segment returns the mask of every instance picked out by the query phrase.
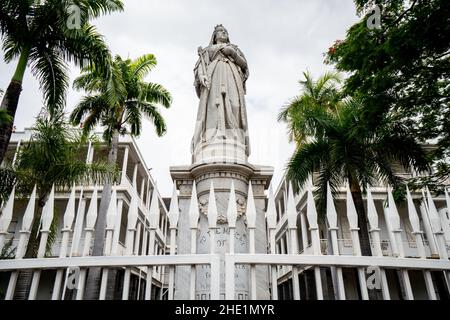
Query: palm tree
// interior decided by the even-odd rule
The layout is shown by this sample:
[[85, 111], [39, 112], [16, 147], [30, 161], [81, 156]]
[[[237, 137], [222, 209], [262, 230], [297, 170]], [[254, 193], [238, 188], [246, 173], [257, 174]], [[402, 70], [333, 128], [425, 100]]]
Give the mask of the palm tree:
[[[10, 115], [8, 114], [7, 110], [4, 109], [0, 109], [0, 126], [4, 124], [6, 124], [12, 121], [12, 119]], [[1, 88], [0, 91], [0, 99], [3, 96], [4, 92]]]
[[[142, 128], [142, 115], [147, 118], [154, 124], [158, 137], [166, 133], [166, 124], [158, 109], [157, 104], [169, 109], [172, 99], [170, 93], [160, 84], [144, 82], [144, 78], [156, 65], [156, 58], [151, 54], [146, 54], [134, 60], [123, 60], [120, 56], [116, 56], [113, 62], [109, 67], [108, 77], [94, 67], [88, 67], [83, 70], [82, 75], [75, 80], [74, 85], [75, 89], [84, 89], [88, 93], [75, 108], [70, 117], [72, 123], [76, 125], [82, 124], [84, 132], [89, 132], [99, 125], [104, 127], [103, 137], [109, 146], [108, 163], [116, 164], [119, 135], [129, 133], [133, 136], [139, 136]], [[93, 255], [102, 255], [103, 251], [106, 225], [106, 215], [111, 193], [111, 184], [106, 184], [103, 189], [94, 240]], [[100, 268], [90, 270], [87, 283], [86, 294], [87, 299], [97, 299], [100, 277]]]
[[[349, 98], [340, 102], [340, 107], [333, 112], [328, 112], [324, 109], [311, 112], [305, 108], [297, 116], [301, 117], [301, 121], [311, 126], [308, 135], [313, 134], [309, 142], [304, 142], [298, 146], [288, 164], [287, 169], [287, 177], [297, 188], [305, 183], [310, 175], [318, 173], [317, 186], [317, 195], [319, 199], [319, 209], [323, 216], [325, 209], [327, 181], [333, 191], [346, 180], [348, 182], [358, 215], [359, 232], [362, 255], [371, 255], [370, 243], [367, 226], [367, 220], [362, 197], [362, 193], [368, 185], [372, 185], [377, 181], [383, 181], [397, 186], [402, 179], [395, 174], [394, 165], [399, 164], [408, 170], [412, 169], [423, 171], [428, 169], [428, 160], [422, 148], [408, 132], [407, 128], [387, 118], [375, 128], [369, 128], [364, 117], [364, 105], [358, 100]], [[288, 117], [286, 121], [297, 121]]]
[[[101, 15], [123, 9], [122, 0], [76, 0], [76, 11], [73, 10], [74, 2], [70, 0], [2, 0], [0, 7], [0, 34], [2, 41], [5, 62], [9, 63], [17, 57], [18, 62], [10, 83], [5, 92], [0, 108], [7, 111], [12, 120], [0, 123], [0, 164], [4, 158], [11, 135], [14, 120], [22, 87], [22, 82], [28, 65], [31, 69], [32, 73], [37, 77], [44, 95], [44, 99], [50, 111], [62, 107], [65, 102], [65, 95], [68, 84], [68, 62], [72, 62], [82, 67], [89, 63], [94, 63], [99, 66], [105, 65], [110, 58], [110, 53], [102, 37], [88, 21]], [[79, 24], [69, 24], [74, 18]]]
[[[73, 184], [96, 183], [104, 183], [117, 179], [118, 173], [116, 166], [100, 161], [87, 164], [81, 157], [82, 152], [90, 138], [81, 134], [68, 126], [62, 111], [50, 117], [46, 111], [40, 114], [35, 125], [30, 141], [20, 149], [16, 161], [12, 166], [12, 170], [19, 193], [24, 192], [28, 193], [36, 184], [38, 197], [38, 206], [25, 256], [27, 258], [36, 257], [39, 240], [38, 231], [41, 214], [53, 186], [60, 189], [69, 189]], [[30, 274], [25, 272], [22, 276], [17, 291], [17, 295], [25, 295], [31, 279]], [[52, 229], [55, 230], [56, 222], [52, 223]], [[51, 249], [51, 240], [46, 247]]]
[[278, 116], [278, 120], [287, 123], [288, 127], [288, 137], [290, 142], [294, 142], [299, 145], [306, 142], [308, 136], [313, 136], [318, 128], [314, 124], [307, 121], [314, 119], [302, 117], [306, 113], [312, 113], [325, 111], [330, 112], [336, 112], [341, 103], [342, 95], [338, 88], [341, 83], [341, 76], [335, 72], [326, 73], [315, 82], [309, 72], [304, 72], [305, 81], [300, 80], [299, 83], [301, 87], [302, 94], [293, 98], [286, 106], [284, 106]]

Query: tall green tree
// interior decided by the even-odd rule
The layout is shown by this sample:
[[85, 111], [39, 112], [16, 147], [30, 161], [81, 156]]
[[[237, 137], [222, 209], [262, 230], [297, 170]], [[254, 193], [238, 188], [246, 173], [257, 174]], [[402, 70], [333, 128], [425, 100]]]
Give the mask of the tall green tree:
[[278, 121], [283, 121], [287, 124], [289, 141], [294, 142], [298, 145], [306, 142], [308, 136], [313, 136], [318, 128], [306, 118], [303, 116], [305, 112], [324, 112], [336, 112], [340, 105], [342, 95], [339, 89], [342, 80], [340, 75], [335, 72], [326, 73], [315, 81], [309, 72], [303, 72], [304, 79], [299, 81], [302, 94], [293, 98], [282, 110], [278, 116]]
[[[7, 110], [3, 109], [0, 109], [0, 127], [3, 123], [4, 124], [8, 123], [13, 120], [12, 119], [10, 115], [8, 114]], [[1, 88], [0, 91], [0, 99], [3, 96], [4, 92]]]
[[25, 72], [28, 66], [37, 78], [44, 96], [45, 103], [51, 112], [64, 106], [66, 90], [68, 86], [68, 61], [83, 67], [90, 63], [94, 63], [100, 66], [105, 65], [110, 58], [110, 53], [102, 37], [93, 26], [89, 24], [89, 20], [98, 17], [102, 14], [123, 10], [123, 5], [121, 0], [20, 0], [2, 0], [0, 6], [0, 33], [5, 62], [10, 63], [18, 57], [16, 69], [3, 97], [0, 109], [7, 111], [12, 120], [0, 123], [0, 164], [5, 155], [12, 131], [13, 123], [22, 89], [22, 84]]
[[[357, 10], [362, 16], [361, 20], [349, 28], [345, 39], [335, 42], [327, 53], [327, 61], [335, 66], [338, 70], [347, 72], [349, 76], [345, 83], [346, 93], [364, 100], [366, 117], [369, 125], [375, 125], [387, 115], [393, 120], [404, 124], [418, 140], [437, 142], [437, 149], [433, 154], [436, 175], [427, 182], [438, 182], [447, 179], [450, 172], [450, 163], [444, 159], [450, 157], [450, 9], [447, 0], [354, 0]], [[368, 19], [372, 19], [374, 14], [371, 10], [376, 4], [380, 10], [381, 23], [379, 28], [368, 28], [367, 23]]]
[[[75, 89], [83, 89], [88, 93], [75, 108], [70, 117], [72, 123], [76, 125], [82, 124], [84, 132], [88, 132], [94, 129], [98, 124], [104, 128], [103, 138], [109, 144], [108, 163], [116, 164], [118, 147], [119, 135], [128, 133], [134, 136], [139, 136], [142, 129], [142, 118], [144, 117], [150, 120], [154, 126], [159, 137], [166, 132], [166, 124], [158, 109], [158, 104], [169, 109], [172, 99], [171, 94], [160, 84], [145, 82], [144, 78], [157, 64], [156, 58], [151, 54], [146, 54], [134, 60], [128, 59], [124, 60], [117, 55], [109, 67], [108, 77], [94, 66], [83, 69], [82, 75], [75, 80], [74, 85]], [[103, 189], [94, 239], [93, 255], [102, 255], [104, 247], [107, 210], [111, 194], [111, 184], [106, 184]], [[86, 299], [97, 299], [99, 292], [99, 283], [101, 275], [99, 268], [90, 269], [86, 290]]]
[[348, 98], [341, 101], [338, 108], [331, 112], [326, 108], [320, 108], [316, 105], [310, 106], [304, 106], [297, 111], [294, 118], [289, 116], [281, 118], [291, 127], [297, 127], [292, 122], [298, 121], [309, 124], [306, 129], [308, 140], [298, 144], [294, 153], [287, 166], [287, 177], [298, 188], [304, 184], [311, 175], [317, 175], [317, 180], [313, 183], [318, 187], [317, 194], [319, 202], [319, 210], [323, 216], [325, 210], [327, 181], [334, 192], [343, 182], [348, 182], [355, 204], [358, 216], [361, 249], [363, 255], [371, 255], [371, 251], [367, 226], [367, 218], [363, 202], [362, 194], [367, 185], [371, 186], [378, 181], [386, 182], [396, 186], [401, 182], [401, 178], [395, 174], [399, 165], [408, 170], [414, 169], [420, 171], [428, 170], [428, 159], [424, 151], [404, 126], [385, 118], [375, 129], [367, 126], [367, 120], [364, 113], [365, 107], [361, 100]]
[[[88, 164], [82, 156], [82, 152], [90, 138], [81, 134], [68, 125], [61, 111], [51, 116], [46, 112], [40, 114], [33, 129], [30, 141], [19, 149], [16, 161], [9, 170], [14, 176], [14, 181], [19, 192], [28, 194], [35, 185], [37, 189], [38, 205], [25, 256], [29, 258], [36, 256], [39, 242], [38, 231], [42, 210], [47, 200], [53, 185], [58, 189], [69, 189], [74, 184], [109, 183], [117, 179], [118, 173], [117, 167], [106, 162], [98, 161]], [[30, 273], [25, 272], [18, 285], [17, 294], [25, 298], [31, 281]]]

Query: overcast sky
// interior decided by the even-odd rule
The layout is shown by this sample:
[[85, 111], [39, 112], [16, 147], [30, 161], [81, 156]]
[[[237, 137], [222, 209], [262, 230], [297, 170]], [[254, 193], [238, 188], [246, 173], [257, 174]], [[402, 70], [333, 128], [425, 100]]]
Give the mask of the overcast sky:
[[[275, 171], [273, 186], [277, 187], [293, 148], [287, 141], [285, 125], [276, 122], [278, 111], [291, 98], [299, 93], [298, 80], [302, 78], [302, 71], [309, 70], [316, 77], [331, 68], [323, 64], [323, 54], [336, 39], [343, 39], [348, 28], [358, 20], [352, 0], [281, 0], [202, 0], [125, 0], [125, 11], [95, 20], [94, 23], [105, 37], [113, 53], [132, 58], [148, 53], [156, 55], [158, 62], [157, 68], [146, 80], [162, 84], [172, 93], [174, 100], [171, 109], [161, 111], [167, 121], [168, 131], [164, 137], [157, 138], [150, 123], [145, 121], [143, 133], [137, 140], [140, 149], [162, 195], [170, 196], [172, 186], [168, 166], [191, 164], [190, 143], [193, 134], [198, 105], [198, 100], [193, 87], [193, 68], [197, 58], [197, 46], [207, 46], [215, 25], [222, 24], [228, 29], [231, 42], [239, 46], [248, 60], [250, 76], [247, 82], [247, 106], [252, 154], [249, 159], [249, 163], [274, 166]], [[25, 77], [15, 123], [18, 130], [32, 126], [42, 103], [42, 97], [36, 81], [28, 71]], [[10, 81], [16, 62], [6, 65], [1, 52], [0, 71], [0, 88], [5, 89]], [[69, 90], [66, 109], [70, 111], [83, 94]], [[74, 67], [71, 79], [77, 76], [78, 72]]]

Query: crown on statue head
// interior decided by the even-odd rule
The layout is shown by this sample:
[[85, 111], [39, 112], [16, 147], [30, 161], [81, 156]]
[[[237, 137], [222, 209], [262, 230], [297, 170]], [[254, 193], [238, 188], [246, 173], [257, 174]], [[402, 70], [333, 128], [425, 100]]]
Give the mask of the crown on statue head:
[[221, 28], [224, 29], [226, 28], [221, 24], [217, 25], [216, 25], [214, 30], [217, 31], [217, 29]]

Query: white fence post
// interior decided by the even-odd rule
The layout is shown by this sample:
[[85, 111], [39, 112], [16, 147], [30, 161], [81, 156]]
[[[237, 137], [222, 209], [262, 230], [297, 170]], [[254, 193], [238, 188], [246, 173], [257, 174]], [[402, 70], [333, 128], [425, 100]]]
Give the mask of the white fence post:
[[440, 218], [428, 187], [426, 189], [428, 209], [429, 216], [432, 229], [435, 236], [438, 247], [439, 254], [441, 258], [446, 260], [448, 259], [448, 255], [446, 247], [444, 234], [442, 230], [442, 227]]
[[[74, 253], [77, 255], [79, 254], [79, 245], [81, 237], [84, 220], [86, 201], [83, 196], [83, 187], [81, 187], [79, 198], [78, 207], [74, 225], [73, 230], [72, 241], [69, 253], [69, 257], [72, 257]], [[64, 282], [63, 286], [62, 299], [64, 299], [67, 286], [67, 283], [69, 275], [70, 268], [67, 268]], [[87, 157], [94, 151], [89, 151], [88, 147], [88, 153]], [[80, 277], [77, 282], [80, 283]], [[80, 276], [81, 278], [81, 271]]]
[[[86, 215], [85, 240], [83, 249], [82, 256], [86, 256], [90, 255], [91, 240], [93, 235], [98, 213], [97, 209], [98, 205], [97, 200], [98, 202], [98, 195], [97, 186], [94, 186], [94, 190], [93, 190], [88, 211]], [[84, 295], [84, 291], [85, 285], [87, 268], [86, 270], [85, 268], [80, 271], [80, 275], [79, 280], [76, 297], [76, 300], [82, 300]]]
[[[406, 186], [408, 211], [409, 220], [413, 230], [413, 234], [415, 235], [417, 247], [420, 258], [426, 259], [426, 255], [422, 237], [422, 233], [420, 229], [420, 222], [413, 200], [409, 190], [408, 186]], [[435, 290], [430, 271], [424, 269], [423, 273], [428, 295], [430, 300], [436, 300], [437, 298]]]
[[12, 219], [13, 213], [13, 208], [15, 197], [15, 186], [14, 186], [6, 203], [2, 209], [2, 213], [0, 217], [0, 252], [3, 248], [4, 244], [6, 235], [8, 234], [8, 229]]
[[[197, 227], [198, 229], [199, 211], [198, 202], [196, 188], [195, 180], [194, 179], [192, 189], [190, 205], [189, 210], [189, 216], [191, 232], [191, 254], [196, 254], [197, 249], [196, 249]], [[196, 275], [196, 267], [191, 264], [190, 277], [190, 288], [189, 290], [190, 294], [190, 300], [195, 300]]]
[[[440, 218], [428, 187], [426, 189], [428, 209], [429, 216], [432, 229], [435, 236], [438, 248], [439, 255], [441, 259], [448, 261], [449, 258], [446, 246], [446, 242]], [[450, 292], [450, 272], [445, 272], [445, 276], [447, 288]]]
[[425, 233], [427, 238], [431, 253], [431, 255], [435, 257], [439, 257], [439, 253], [434, 234], [432, 229], [428, 212], [428, 207], [426, 201], [426, 196], [422, 188], [422, 200], [419, 207], [422, 220]]
[[123, 185], [125, 182], [127, 177], [126, 172], [127, 168], [128, 160], [129, 149], [127, 145], [125, 148], [123, 161], [122, 166], [121, 179], [121, 183], [119, 184]]
[[[276, 251], [275, 233], [276, 225], [277, 221], [276, 220], [277, 216], [274, 197], [273, 192], [272, 185], [270, 185], [269, 190], [269, 195], [266, 215], [267, 223], [269, 231], [269, 235], [270, 253], [275, 255]], [[271, 265], [270, 268], [272, 287], [272, 300], [278, 300], [278, 283], [277, 270], [276, 266]]]
[[[292, 254], [298, 254], [298, 241], [296, 232], [297, 228], [296, 224], [297, 220], [297, 212], [296, 207], [294, 201], [294, 196], [293, 192], [292, 183], [289, 183], [289, 186], [287, 202], [287, 213], [288, 225], [290, 236], [290, 247], [288, 251]], [[298, 275], [298, 267], [294, 265], [292, 267], [292, 274], [293, 294], [294, 300], [300, 300], [300, 289]]]
[[[113, 188], [111, 198], [107, 212], [106, 219], [106, 235], [104, 252], [104, 256], [108, 256], [111, 255], [113, 235], [116, 220], [117, 210], [117, 188], [114, 184]], [[106, 296], [107, 283], [109, 270], [108, 268], [104, 268], [101, 280], [101, 284], [100, 291], [99, 300], [105, 300]]]
[[[179, 209], [177, 193], [176, 182], [175, 180], [174, 183], [173, 190], [168, 217], [170, 225], [170, 255], [173, 256], [175, 255], [176, 238], [176, 234], [179, 217]], [[175, 267], [171, 266], [169, 270], [169, 286], [168, 299], [173, 301], [174, 297], [174, 289]]]
[[446, 207], [447, 213], [447, 217], [444, 210], [441, 210], [441, 219], [443, 220], [443, 224], [445, 224], [445, 226], [443, 228], [444, 234], [445, 232], [445, 237], [446, 241], [450, 241], [450, 196], [446, 188], [445, 191]]
[[[380, 231], [378, 221], [378, 216], [374, 201], [372, 195], [371, 191], [369, 186], [367, 186], [367, 214], [370, 227], [370, 231], [369, 231], [372, 235], [375, 256], [383, 257], [380, 237]], [[381, 282], [383, 298], [385, 300], [390, 300], [390, 296], [389, 287], [387, 281], [386, 273], [384, 269], [380, 269], [381, 278]]]
[[[320, 241], [319, 228], [317, 220], [317, 212], [313, 195], [312, 190], [312, 183], [310, 182], [308, 183], [307, 198], [307, 213], [306, 213], [308, 221], [310, 228], [312, 241], [313, 251], [314, 255], [321, 255]], [[320, 271], [320, 267], [316, 266], [314, 268], [316, 288], [317, 300], [323, 300], [323, 293], [321, 277]]]
[[76, 215], [74, 228], [72, 237], [72, 241], [69, 255], [72, 256], [73, 254], [78, 255], [80, 251], [79, 248], [82, 232], [85, 216], [86, 200], [83, 195], [84, 191], [82, 186], [81, 188], [79, 198], [78, 206]]
[[[337, 233], [339, 229], [337, 226], [337, 214], [334, 203], [331, 190], [329, 182], [327, 185], [327, 197], [326, 210], [327, 220], [329, 225], [329, 229], [331, 236], [331, 240], [333, 252], [333, 255], [338, 256], [341, 254], [339, 252], [338, 237]], [[342, 268], [338, 267], [336, 269], [336, 277], [338, 296], [340, 300], [346, 300], [345, 289], [343, 278]]]
[[229, 252], [230, 254], [234, 254], [235, 250], [234, 248], [235, 244], [234, 238], [235, 236], [235, 232], [237, 216], [237, 211], [236, 200], [235, 189], [233, 180], [231, 181], [230, 192], [229, 200], [228, 204], [227, 213], [228, 226], [230, 231], [229, 238]]
[[[404, 258], [404, 252], [403, 243], [401, 235], [400, 220], [396, 205], [393, 197], [391, 188], [392, 187], [388, 186], [388, 205], [389, 205], [388, 209], [392, 231], [394, 235], [399, 255], [399, 258]], [[400, 272], [405, 291], [407, 301], [408, 300], [412, 300], [414, 299], [410, 281], [408, 271], [406, 270], [400, 270]]]
[[[129, 256], [133, 255], [134, 233], [136, 231], [136, 227], [138, 216], [138, 204], [136, 190], [136, 186], [137, 185], [133, 184], [132, 192], [127, 220], [126, 248], [126, 255]], [[126, 267], [124, 275], [124, 281], [122, 295], [122, 300], [128, 300], [131, 271], [131, 267]]]
[[[66, 257], [68, 244], [69, 239], [72, 226], [75, 216], [75, 185], [73, 185], [72, 188], [71, 194], [70, 194], [63, 220], [63, 224], [61, 245], [59, 255], [60, 258]], [[60, 293], [62, 278], [64, 273], [64, 269], [59, 269], [56, 274], [52, 296], [52, 300], [56, 300], [60, 299]], [[62, 300], [64, 298], [65, 289], [63, 290]]]
[[219, 300], [220, 296], [220, 258], [216, 255], [215, 254], [212, 258], [211, 265], [211, 281], [210, 286], [211, 296], [211, 300]]
[[[358, 231], [359, 231], [358, 222], [358, 215], [354, 203], [350, 189], [349, 183], [347, 183], [347, 195], [346, 199], [347, 211], [347, 216], [349, 224], [352, 237], [353, 250], [353, 254], [357, 256], [362, 256], [361, 249]], [[358, 268], [357, 270], [359, 281], [362, 299], [367, 301], [369, 298], [364, 268]]]
[[[248, 195], [246, 215], [247, 221], [247, 225], [249, 232], [249, 254], [255, 254], [256, 250], [255, 238], [256, 218], [256, 209], [253, 195], [252, 186], [252, 181], [249, 179]], [[250, 266], [250, 278], [251, 284], [250, 299], [255, 301], [257, 297], [256, 278], [256, 267], [253, 263]]]
[[[47, 242], [50, 229], [54, 214], [54, 187], [53, 185], [50, 194], [43, 208], [41, 217], [40, 226], [41, 237], [37, 254], [37, 258], [43, 258], [45, 255]], [[33, 272], [31, 285], [28, 299], [33, 300], [35, 299], [40, 280], [41, 270], [35, 270]]]
[[[35, 185], [29, 200], [24, 214], [22, 220], [22, 227], [20, 231], [20, 235], [19, 240], [16, 251], [15, 259], [21, 259], [26, 252], [26, 248], [34, 216], [36, 197], [36, 185]], [[10, 283], [9, 283], [5, 300], [10, 300], [13, 298], [18, 272], [14, 271], [11, 275]]]
[[235, 252], [235, 232], [237, 216], [237, 210], [235, 190], [234, 184], [233, 179], [231, 182], [229, 199], [228, 203], [227, 214], [228, 226], [230, 231], [229, 238], [229, 254], [225, 258], [225, 273], [226, 277], [225, 282], [225, 300], [232, 300], [235, 298], [234, 287], [234, 263], [231, 267], [231, 271], [229, 271], [230, 265], [230, 260]]
[[208, 204], [208, 221], [210, 233], [210, 253], [213, 254], [215, 253], [215, 232], [217, 228], [217, 215], [218, 217], [216, 202], [214, 188], [213, 181], [211, 180], [210, 190]]
[[[160, 211], [158, 195], [156, 188], [153, 191], [150, 208], [149, 217], [150, 226], [149, 249], [149, 255], [155, 255], [155, 242], [156, 230], [158, 226], [160, 218]], [[145, 300], [151, 300], [151, 294], [152, 282], [154, 267], [152, 266], [147, 266], [146, 290], [145, 293]]]

